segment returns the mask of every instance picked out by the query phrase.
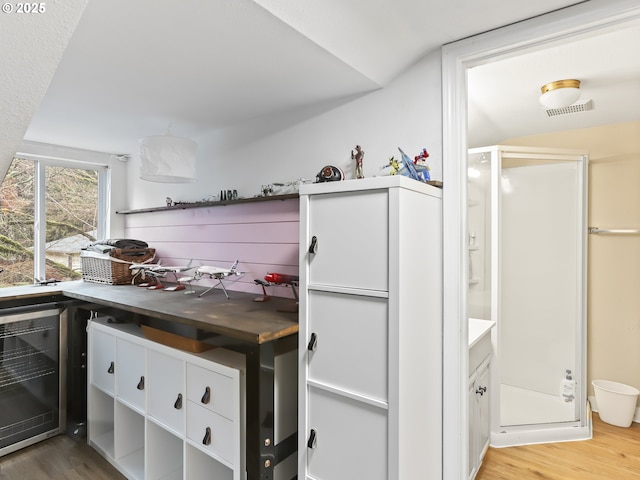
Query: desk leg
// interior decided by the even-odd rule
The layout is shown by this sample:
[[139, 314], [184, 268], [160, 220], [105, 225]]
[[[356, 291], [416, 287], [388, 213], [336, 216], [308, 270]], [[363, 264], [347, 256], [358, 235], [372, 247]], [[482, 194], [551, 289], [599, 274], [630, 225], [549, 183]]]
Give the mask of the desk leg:
[[247, 357], [246, 392], [246, 458], [247, 480], [272, 480], [275, 463], [274, 420], [274, 373], [275, 359], [274, 342], [268, 342], [248, 348]]

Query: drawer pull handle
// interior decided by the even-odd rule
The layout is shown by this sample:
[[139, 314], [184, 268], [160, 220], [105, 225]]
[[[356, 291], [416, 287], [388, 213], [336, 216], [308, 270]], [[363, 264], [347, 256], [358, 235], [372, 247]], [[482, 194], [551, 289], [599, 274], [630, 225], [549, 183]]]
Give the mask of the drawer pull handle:
[[315, 429], [311, 429], [309, 438], [307, 443], [307, 447], [311, 449], [315, 448], [316, 446], [317, 437]]
[[210, 387], [206, 387], [205, 391], [201, 399], [201, 403], [206, 404], [208, 404], [210, 401], [211, 394]]
[[316, 333], [311, 333], [310, 340], [308, 344], [307, 349], [310, 351], [316, 351], [317, 345], [317, 337]]
[[312, 236], [311, 243], [309, 247], [308, 252], [311, 254], [316, 254], [317, 252], [318, 247], [317, 243], [317, 238], [316, 236]]
[[144, 380], [144, 376], [141, 376], [140, 381], [138, 383], [136, 388], [139, 390], [144, 390], [145, 381]]
[[211, 431], [210, 427], [206, 427], [206, 430], [205, 435], [202, 441], [203, 445], [210, 445], [211, 441]]
[[182, 394], [178, 394], [178, 396], [174, 404], [174, 408], [179, 411], [182, 407]]
[[479, 396], [483, 396], [487, 389], [486, 385], [485, 387], [481, 386], [476, 389], [475, 393], [481, 395]]
[[107, 373], [112, 374], [114, 373], [115, 369], [115, 365], [113, 361], [110, 364], [109, 369], [108, 367]]

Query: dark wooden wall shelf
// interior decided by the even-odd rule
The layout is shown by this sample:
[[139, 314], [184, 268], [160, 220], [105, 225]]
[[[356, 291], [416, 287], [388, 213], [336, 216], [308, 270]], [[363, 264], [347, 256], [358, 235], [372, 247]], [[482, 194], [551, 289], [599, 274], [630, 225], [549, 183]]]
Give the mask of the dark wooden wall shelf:
[[160, 211], [180, 210], [198, 208], [221, 206], [249, 203], [290, 199], [299, 198], [299, 194], [296, 193], [292, 194], [277, 195], [246, 198], [241, 198], [234, 200], [229, 200], [205, 202], [201, 202], [187, 203], [169, 206], [154, 207], [139, 209], [117, 211], [116, 214], [127, 214], [148, 213]]

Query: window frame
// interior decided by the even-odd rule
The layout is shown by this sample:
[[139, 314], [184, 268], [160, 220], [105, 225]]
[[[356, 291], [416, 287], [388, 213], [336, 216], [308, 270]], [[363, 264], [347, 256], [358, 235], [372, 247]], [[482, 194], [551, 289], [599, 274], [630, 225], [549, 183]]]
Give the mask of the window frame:
[[13, 157], [34, 161], [34, 266], [33, 279], [46, 279], [46, 255], [45, 251], [46, 239], [46, 194], [45, 175], [47, 166], [54, 166], [94, 171], [98, 172], [97, 238], [107, 238], [110, 230], [110, 194], [111, 172], [109, 165], [51, 156], [17, 152]]

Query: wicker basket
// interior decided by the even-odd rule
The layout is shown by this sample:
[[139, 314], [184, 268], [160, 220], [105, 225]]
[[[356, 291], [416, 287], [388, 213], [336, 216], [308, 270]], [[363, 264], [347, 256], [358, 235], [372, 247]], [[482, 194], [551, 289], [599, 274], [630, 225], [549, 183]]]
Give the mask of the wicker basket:
[[90, 282], [114, 285], [122, 285], [142, 282], [142, 276], [138, 275], [134, 278], [129, 267], [135, 263], [150, 263], [155, 257], [155, 249], [151, 248], [131, 249], [121, 249], [115, 248], [106, 253], [100, 253], [86, 250], [82, 250], [80, 254], [81, 259], [83, 280]]

